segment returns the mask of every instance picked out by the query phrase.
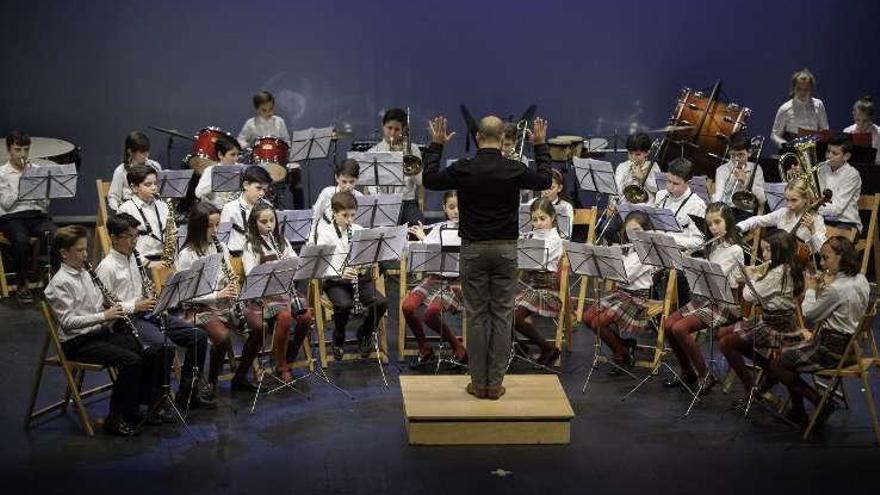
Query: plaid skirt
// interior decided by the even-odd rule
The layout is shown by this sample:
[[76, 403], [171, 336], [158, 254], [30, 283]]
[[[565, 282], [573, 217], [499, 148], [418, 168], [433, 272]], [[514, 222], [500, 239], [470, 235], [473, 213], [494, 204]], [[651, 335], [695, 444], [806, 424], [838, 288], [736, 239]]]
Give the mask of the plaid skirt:
[[463, 307], [463, 300], [460, 277], [446, 278], [436, 274], [428, 274], [411, 292], [419, 293], [424, 296], [423, 304], [428, 305], [440, 303], [444, 312], [453, 313], [457, 313], [461, 311]]
[[690, 301], [686, 306], [678, 309], [682, 317], [695, 316], [707, 327], [720, 328], [741, 320], [741, 312], [739, 306], [722, 303], [712, 304], [701, 298]]
[[[781, 356], [782, 363], [786, 368], [793, 369], [799, 372], [814, 372], [825, 369], [836, 367], [845, 351], [851, 336], [834, 331], [820, 331], [818, 338], [798, 345], [783, 352]], [[854, 363], [853, 356], [849, 356], [846, 366]]]
[[291, 297], [287, 296], [276, 296], [258, 300], [254, 300], [247, 303], [246, 310], [247, 314], [261, 314], [264, 321], [268, 321], [285, 309], [289, 309], [294, 301], [292, 298], [295, 297], [301, 307], [305, 308], [309, 307], [307, 299], [297, 291]]
[[183, 307], [186, 321], [195, 321], [195, 326], [202, 327], [212, 320], [215, 319], [219, 320], [228, 326], [236, 326], [238, 323], [233, 316], [230, 305], [187, 304]]
[[647, 315], [648, 305], [648, 292], [629, 292], [622, 290], [617, 290], [616, 292], [601, 299], [598, 303], [600, 309], [612, 317], [618, 329], [620, 335], [644, 333], [651, 321]]
[[531, 312], [547, 318], [554, 318], [559, 315], [561, 308], [561, 301], [559, 297], [559, 280], [557, 274], [553, 272], [525, 271], [522, 276], [522, 284], [516, 298], [516, 306], [525, 308]]
[[795, 324], [795, 316], [793, 310], [770, 311], [764, 310], [760, 318], [756, 323], [746, 320], [741, 320], [734, 325], [734, 331], [747, 341], [754, 343], [756, 352], [769, 359], [774, 351], [780, 351], [784, 352], [803, 343], [803, 335]]

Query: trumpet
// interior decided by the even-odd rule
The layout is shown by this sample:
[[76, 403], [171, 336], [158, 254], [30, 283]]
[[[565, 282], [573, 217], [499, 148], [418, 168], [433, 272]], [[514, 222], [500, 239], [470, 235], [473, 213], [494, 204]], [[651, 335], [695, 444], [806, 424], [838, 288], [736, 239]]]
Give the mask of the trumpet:
[[513, 150], [510, 152], [513, 160], [521, 162], [525, 152], [526, 138], [532, 134], [531, 130], [528, 126], [528, 121], [524, 120], [519, 120], [516, 125], [517, 135], [517, 139], [515, 140]]
[[406, 113], [407, 117], [406, 126], [404, 130], [406, 141], [403, 159], [403, 173], [407, 176], [413, 176], [419, 174], [422, 170], [422, 160], [412, 152], [412, 143], [410, 125], [410, 110], [407, 106]]

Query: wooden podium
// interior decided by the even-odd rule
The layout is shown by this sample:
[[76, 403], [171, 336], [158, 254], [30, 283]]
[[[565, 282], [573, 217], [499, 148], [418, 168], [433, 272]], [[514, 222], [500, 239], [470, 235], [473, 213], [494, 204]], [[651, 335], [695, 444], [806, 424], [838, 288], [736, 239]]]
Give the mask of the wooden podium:
[[506, 394], [497, 401], [476, 398], [466, 393], [465, 388], [470, 379], [468, 375], [438, 375], [434, 376], [400, 376], [408, 440], [411, 445], [492, 445], [515, 444], [570, 444], [570, 423], [574, 413], [556, 375], [507, 375], [504, 380]]

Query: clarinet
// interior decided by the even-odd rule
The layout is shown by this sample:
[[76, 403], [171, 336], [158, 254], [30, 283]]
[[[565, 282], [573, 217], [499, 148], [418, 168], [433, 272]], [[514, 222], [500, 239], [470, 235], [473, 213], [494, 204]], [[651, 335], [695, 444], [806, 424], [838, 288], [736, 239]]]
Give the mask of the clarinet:
[[[90, 262], [84, 261], [84, 267], [92, 280], [94, 285], [98, 288], [102, 295], [104, 308], [110, 308], [120, 303], [113, 294], [109, 292], [100, 280]], [[120, 319], [122, 320], [123, 324], [142, 350], [146, 350], [148, 346], [141, 340], [138, 330], [128, 315], [123, 314]]]
[[154, 299], [156, 296], [155, 288], [151, 276], [144, 267], [140, 254], [137, 249], [133, 249], [133, 254], [138, 269], [142, 279], [142, 294], [145, 299]]
[[[300, 315], [306, 312], [307, 309], [296, 292], [295, 294], [291, 294], [291, 300], [290, 302], [292, 311], [294, 315]], [[270, 233], [268, 236], [270, 241], [271, 246], [275, 251], [279, 260], [283, 260], [287, 258], [286, 254], [287, 240], [284, 238], [285, 245], [285, 249], [282, 251], [276, 243], [274, 234]]]
[[[233, 284], [237, 291], [240, 290], [241, 286], [239, 278], [227, 261], [223, 249], [222, 245], [217, 236], [216, 235], [211, 237], [215, 248], [222, 258], [221, 268], [222, 268], [224, 277], [226, 278], [227, 282]], [[245, 322], [243, 303], [239, 302], [236, 302], [232, 304], [231, 313], [236, 320], [241, 323]]]
[[[364, 308], [360, 300], [359, 293], [359, 272], [351, 283], [353, 291], [353, 297], [352, 295], [353, 304], [352, 313], [356, 315], [360, 315], [364, 312]], [[350, 224], [347, 231], [347, 237], [349, 244], [349, 251], [351, 248], [352, 230]]]

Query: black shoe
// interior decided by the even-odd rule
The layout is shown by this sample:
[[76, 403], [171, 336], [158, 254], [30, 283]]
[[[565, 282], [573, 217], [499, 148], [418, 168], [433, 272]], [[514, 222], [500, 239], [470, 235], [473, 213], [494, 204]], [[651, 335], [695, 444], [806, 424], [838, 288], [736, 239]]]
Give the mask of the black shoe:
[[358, 345], [358, 351], [361, 358], [368, 358], [374, 350], [374, 348], [372, 336], [368, 336], [366, 337], [360, 337]]
[[559, 357], [561, 352], [557, 347], [553, 347], [542, 351], [542, 352], [537, 361], [541, 366], [548, 367], [553, 366], [556, 361]]
[[435, 361], [436, 357], [433, 351], [429, 350], [428, 354], [422, 355], [421, 353], [418, 355], [413, 357], [409, 364], [410, 369], [418, 369]]
[[19, 303], [24, 304], [31, 304], [34, 302], [34, 298], [33, 294], [30, 290], [26, 288], [16, 290], [16, 298]]
[[[202, 391], [202, 387], [198, 387], [191, 395], [187, 389], [181, 389], [178, 391], [176, 403], [181, 412], [187, 411], [189, 409], [215, 409], [217, 404], [213, 397]], [[186, 401], [187, 397], [189, 399], [188, 408]]]
[[145, 423], [150, 425], [157, 426], [163, 424], [167, 424], [174, 423], [177, 419], [175, 414], [168, 406], [163, 406], [149, 416], [146, 419]]
[[621, 339], [624, 346], [627, 349], [630, 356], [635, 357], [638, 346], [638, 341], [634, 338], [625, 338]]
[[626, 360], [622, 362], [614, 360], [611, 361], [612, 365], [607, 372], [608, 376], [619, 376], [625, 373], [623, 370], [630, 371], [635, 367], [635, 362], [636, 362], [634, 354], [630, 353], [626, 359]]
[[343, 360], [344, 356], [344, 345], [338, 345], [335, 343], [331, 343], [331, 352], [335, 361], [339, 361]]
[[214, 401], [216, 394], [216, 384], [208, 381], [200, 381], [198, 385], [199, 394], [202, 399], [210, 401]]
[[832, 401], [827, 401], [824, 407], [816, 419], [815, 427], [820, 428], [826, 423], [828, 419], [838, 408], [836, 402]]
[[111, 415], [106, 418], [102, 428], [104, 432], [111, 435], [122, 436], [134, 436], [138, 434], [136, 427], [125, 421], [120, 416]]
[[258, 391], [258, 386], [254, 384], [245, 378], [233, 378], [230, 383], [231, 385], [231, 391], [236, 392], [243, 392], [254, 393]]

